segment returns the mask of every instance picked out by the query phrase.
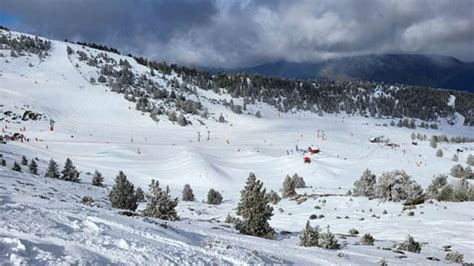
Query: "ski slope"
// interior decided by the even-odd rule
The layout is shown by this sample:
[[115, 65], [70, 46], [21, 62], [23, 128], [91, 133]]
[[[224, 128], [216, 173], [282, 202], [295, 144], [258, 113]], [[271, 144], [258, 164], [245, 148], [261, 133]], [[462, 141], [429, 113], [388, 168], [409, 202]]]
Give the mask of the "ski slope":
[[[344, 195], [367, 167], [378, 175], [385, 171], [403, 169], [425, 189], [436, 174], [448, 174], [455, 162], [450, 160], [458, 148], [468, 150], [459, 154], [459, 162], [465, 163], [467, 156], [474, 153], [474, 144], [439, 144], [445, 155], [439, 159], [428, 141], [419, 141], [417, 146], [412, 145], [410, 135], [413, 131], [405, 128], [376, 126], [390, 121], [342, 114], [321, 116], [306, 112], [283, 114], [264, 104], [248, 105], [250, 112], [262, 111], [262, 118], [244, 114], [238, 115], [211, 100], [230, 96], [197, 89], [201, 101], [215, 117], [222, 113], [228, 122], [223, 124], [211, 119], [184, 128], [162, 119], [158, 123], [135, 109], [135, 104], [128, 101], [105, 85], [89, 83], [89, 78], [96, 75], [97, 71], [67, 55], [66, 46], [98, 53], [92, 49], [52, 40], [52, 48], [44, 61], [32, 56], [0, 58], [0, 112], [11, 111], [22, 113], [25, 108], [46, 115], [45, 120], [16, 122], [1, 120], [0, 126], [8, 132], [17, 132], [24, 127], [29, 142], [10, 142], [0, 147], [9, 167], [0, 167], [0, 264], [134, 264], [145, 265], [168, 264], [292, 264], [376, 264], [384, 257], [389, 264], [416, 264], [429, 265], [445, 263], [443, 245], [449, 245], [463, 253], [465, 262], [474, 262], [474, 206], [472, 202], [455, 203], [439, 202], [422, 204], [415, 211], [415, 216], [408, 216], [401, 203], [385, 202]], [[299, 173], [310, 187], [298, 190], [299, 194], [330, 193], [335, 195], [299, 203], [285, 199], [274, 207], [274, 215], [269, 223], [279, 232], [285, 231], [289, 234], [278, 234], [275, 240], [266, 240], [242, 235], [223, 222], [226, 216], [235, 213], [241, 190], [249, 172], [254, 172], [269, 190], [279, 191], [285, 175]], [[122, 216], [107, 203], [107, 194], [119, 170], [123, 170], [131, 181], [145, 190], [152, 178], [170, 187], [174, 195], [179, 196], [185, 183], [191, 184], [198, 202], [180, 202], [178, 206], [181, 221], [166, 223], [170, 227], [157, 225], [161, 220]], [[81, 171], [81, 185], [10, 171], [13, 161], [19, 161], [22, 155], [39, 158], [41, 176], [50, 157], [61, 163], [69, 157]], [[325, 229], [328, 225], [339, 238], [342, 248], [336, 251], [299, 247], [299, 233], [311, 214], [323, 214], [325, 218], [312, 220], [312, 225]], [[424, 245], [421, 254], [406, 252], [406, 258], [396, 258], [401, 255], [384, 249], [404, 240], [409, 233]], [[415, 129], [425, 135], [473, 136], [474, 130], [459, 123], [452, 127], [442, 120], [439, 130]], [[360, 237], [343, 237], [351, 227], [373, 235], [376, 240], [375, 246], [355, 245]], [[223, 205], [213, 206], [202, 203], [211, 187], [220, 191], [225, 199]], [[312, 164], [303, 164], [303, 154], [295, 150], [296, 144], [301, 150], [316, 144], [323, 152], [312, 156]], [[90, 175], [96, 168], [105, 175], [106, 189], [90, 186]], [[401, 146], [396, 148], [370, 143], [367, 139], [382, 135]], [[99, 205], [91, 207], [78, 203], [83, 196], [92, 196]], [[134, 71], [145, 72], [145, 68], [128, 57]], [[55, 120], [54, 131], [49, 131], [49, 119]], [[439, 262], [427, 260], [430, 256], [440, 258]], [[127, 57], [108, 54], [117, 59]], [[156, 81], [166, 83], [157, 76]], [[198, 132], [202, 135], [198, 143]]]

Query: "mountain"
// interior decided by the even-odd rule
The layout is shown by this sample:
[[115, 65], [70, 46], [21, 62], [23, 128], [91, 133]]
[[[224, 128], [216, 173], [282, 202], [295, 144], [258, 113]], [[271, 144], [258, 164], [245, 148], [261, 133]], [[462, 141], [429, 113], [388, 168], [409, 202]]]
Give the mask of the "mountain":
[[296, 79], [324, 79], [347, 80], [361, 80], [414, 85], [453, 89], [474, 92], [474, 62], [463, 62], [453, 57], [437, 55], [409, 54], [383, 54], [381, 55], [372, 55], [356, 56], [337, 58], [314, 63], [296, 63], [281, 61], [270, 63], [248, 68], [238, 69], [237, 71], [245, 71], [256, 74]]
[[[466, 263], [473, 262], [472, 233], [473, 201], [455, 202], [433, 200], [421, 205], [404, 207], [401, 195], [420, 191], [416, 184], [427, 189], [436, 174], [446, 174], [459, 163], [462, 171], [455, 172], [468, 175], [469, 154], [473, 152], [472, 127], [464, 126], [466, 118], [472, 119], [473, 93], [405, 87], [363, 82], [306, 82], [242, 75], [218, 75], [211, 77], [192, 69], [168, 65], [118, 54], [100, 46], [75, 44], [0, 30], [0, 265], [177, 265], [188, 264], [249, 265], [260, 264], [333, 265], [378, 265], [383, 258], [390, 265], [402, 264], [415, 265], [432, 263], [427, 257], [446, 263], [444, 245], [451, 245], [453, 251], [463, 253]], [[254, 173], [267, 190], [280, 193], [285, 176], [296, 174], [304, 179], [304, 186], [296, 189], [297, 195], [274, 202], [270, 224], [276, 231], [272, 240], [241, 234], [236, 209], [250, 172]], [[180, 219], [171, 221], [148, 216], [143, 212], [148, 203], [140, 202], [136, 211], [116, 209], [108, 197], [120, 170], [133, 185], [146, 191], [152, 179], [159, 181], [161, 188], [169, 187], [172, 196], [181, 198], [182, 187], [189, 183], [195, 195], [195, 201], [179, 201], [176, 211]], [[329, 245], [300, 247], [301, 232], [308, 220], [321, 234], [322, 243], [328, 243], [332, 232], [340, 245], [337, 251], [324, 249]], [[468, 181], [449, 175], [450, 186], [438, 184], [429, 191], [442, 191], [445, 200], [455, 190], [456, 201], [464, 200], [468, 192], [474, 190]], [[46, 177], [51, 159], [59, 163], [61, 169], [69, 157], [79, 172], [79, 183], [60, 178]], [[375, 175], [379, 176], [377, 190], [390, 192], [386, 200], [358, 196], [353, 183], [369, 193], [374, 193]], [[419, 254], [394, 249], [409, 235], [423, 245]], [[220, 205], [206, 204], [210, 188], [222, 193], [223, 201]], [[92, 174], [97, 170], [104, 175], [104, 186], [94, 186]], [[373, 245], [361, 245], [361, 235], [370, 234], [375, 239]], [[308, 155], [306, 147], [318, 145], [320, 153]], [[381, 136], [391, 143], [372, 143], [368, 141]], [[361, 180], [360, 175], [368, 168], [375, 174]], [[30, 166], [34, 159], [38, 172], [32, 172]], [[312, 163], [304, 163], [304, 157], [310, 158]], [[405, 171], [385, 173], [396, 169]]]

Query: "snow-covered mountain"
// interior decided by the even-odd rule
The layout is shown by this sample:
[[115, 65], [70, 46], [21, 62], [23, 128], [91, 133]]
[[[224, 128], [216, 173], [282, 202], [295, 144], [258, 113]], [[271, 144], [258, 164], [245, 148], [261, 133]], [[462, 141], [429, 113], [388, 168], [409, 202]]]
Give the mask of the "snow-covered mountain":
[[[293, 109], [285, 113], [266, 102], [235, 97], [222, 88], [205, 88], [173, 70], [162, 71], [140, 64], [133, 58], [80, 45], [39, 38], [15, 32], [0, 31], [0, 125], [7, 144], [0, 144], [0, 153], [7, 166], [0, 166], [0, 264], [132, 264], [139, 265], [174, 264], [347, 264], [370, 265], [385, 259], [390, 264], [446, 264], [445, 256], [449, 250], [463, 252], [465, 262], [474, 262], [473, 222], [474, 214], [472, 201], [462, 202], [429, 201], [405, 211], [403, 203], [346, 195], [367, 167], [378, 176], [387, 171], [404, 169], [422, 188], [427, 188], [435, 175], [446, 174], [450, 183], [460, 180], [448, 174], [457, 162], [466, 167], [466, 159], [474, 150], [474, 142], [439, 142], [436, 149], [431, 147], [429, 139], [433, 134], [451, 137], [473, 137], [473, 128], [463, 126], [464, 116], [457, 112], [433, 121], [439, 129], [389, 126], [399, 120], [382, 116], [378, 118], [337, 112], [332, 114]], [[280, 191], [285, 176], [296, 174], [304, 178], [307, 188], [297, 188], [298, 199], [285, 198], [275, 205], [270, 225], [277, 231], [273, 240], [241, 235], [225, 218], [234, 214], [248, 173], [252, 171], [268, 190]], [[194, 202], [179, 201], [178, 207], [179, 221], [165, 221], [154, 218], [124, 215], [110, 204], [108, 194], [119, 171], [123, 171], [134, 185], [146, 190], [152, 178], [170, 187], [173, 196], [180, 197], [184, 184], [190, 184], [196, 197]], [[337, 250], [299, 246], [301, 230], [312, 215], [311, 225], [325, 231], [328, 226], [335, 235], [341, 247]], [[49, 159], [62, 163], [69, 157], [81, 173], [80, 184], [44, 177]], [[423, 246], [420, 253], [401, 251], [392, 246], [406, 239], [410, 234]], [[39, 167], [39, 176], [30, 174], [24, 165], [21, 172], [11, 170], [15, 161], [19, 163], [24, 155], [29, 161], [35, 157]], [[204, 203], [211, 188], [220, 192], [225, 200], [219, 206]], [[96, 169], [105, 175], [105, 187], [91, 186], [91, 175]], [[359, 245], [360, 236], [369, 232], [375, 239], [374, 245]], [[453, 95], [444, 101], [452, 109], [464, 100]], [[313, 155], [303, 154], [308, 146], [318, 146], [321, 152]], [[90, 206], [80, 203], [85, 195], [95, 200]], [[370, 143], [370, 139], [381, 136], [389, 143]], [[374, 88], [374, 98], [383, 96], [385, 90]], [[348, 233], [353, 227], [360, 232], [357, 236]], [[303, 162], [304, 156], [312, 158], [310, 165]], [[411, 140], [411, 133], [419, 133], [419, 139]], [[137, 213], [147, 205], [141, 202]], [[442, 149], [443, 156], [437, 156], [437, 149]], [[413, 119], [417, 125], [425, 121]], [[451, 161], [455, 154], [459, 162]]]

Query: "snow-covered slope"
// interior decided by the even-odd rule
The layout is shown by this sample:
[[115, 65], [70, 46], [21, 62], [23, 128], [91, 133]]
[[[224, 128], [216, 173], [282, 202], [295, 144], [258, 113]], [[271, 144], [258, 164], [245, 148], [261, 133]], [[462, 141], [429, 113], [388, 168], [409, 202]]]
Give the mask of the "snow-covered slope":
[[[195, 116], [188, 117], [193, 124], [183, 128], [163, 118], [156, 122], [142, 112], [135, 110], [135, 104], [103, 84], [90, 82], [91, 77], [98, 78], [98, 70], [78, 60], [75, 55], [68, 55], [67, 47], [90, 54], [104, 53], [76, 45], [53, 41], [47, 57], [40, 59], [35, 55], [12, 57], [6, 49], [0, 59], [0, 125], [6, 133], [22, 132], [30, 141], [0, 144], [0, 151], [9, 166], [0, 168], [0, 263], [47, 264], [67, 263], [92, 264], [124, 263], [128, 264], [241, 263], [356, 264], [374, 264], [384, 257], [391, 264], [423, 264], [444, 263], [443, 245], [449, 245], [463, 253], [467, 262], [474, 262], [473, 202], [455, 203], [436, 202], [419, 206], [414, 216], [408, 216], [400, 203], [382, 202], [359, 197], [344, 196], [367, 167], [377, 174], [401, 168], [426, 189], [434, 175], [447, 174], [454, 163], [451, 159], [458, 149], [466, 149], [458, 158], [463, 164], [474, 148], [474, 143], [455, 144], [439, 143], [444, 155], [441, 159], [427, 141], [420, 141], [417, 146], [412, 145], [410, 129], [379, 126], [389, 120], [340, 115], [319, 116], [313, 113], [283, 114], [264, 104], [248, 105], [248, 109], [253, 113], [260, 109], [262, 118], [251, 115], [237, 115], [215, 101], [229, 96], [199, 89], [190, 97], [201, 102], [212, 115], [202, 126]], [[288, 230], [288, 234], [278, 234], [274, 241], [240, 235], [223, 222], [227, 214], [234, 214], [244, 182], [250, 172], [254, 172], [268, 189], [279, 190], [285, 176], [299, 173], [311, 188], [301, 189], [299, 193], [331, 193], [337, 195], [299, 203], [285, 199], [277, 204], [270, 224], [279, 232]], [[179, 196], [184, 183], [190, 184], [199, 202], [178, 204], [180, 221], [167, 223], [169, 227], [157, 225], [165, 221], [120, 215], [108, 204], [107, 193], [119, 170], [123, 170], [134, 184], [146, 189], [152, 177], [170, 187], [174, 195]], [[312, 221], [312, 225], [330, 229], [341, 238], [342, 247], [338, 252], [298, 246], [299, 233], [311, 214], [324, 214], [324, 218]], [[69, 157], [82, 172], [80, 185], [42, 177], [49, 158], [62, 162]], [[396, 258], [399, 254], [383, 249], [404, 240], [409, 233], [424, 245], [421, 254], [406, 253], [407, 258]], [[10, 171], [13, 161], [19, 161], [22, 155], [40, 160], [40, 177]], [[473, 129], [458, 125], [440, 124], [440, 130], [416, 129], [419, 133], [428, 135], [473, 136]], [[342, 237], [353, 227], [362, 233], [371, 233], [376, 240], [375, 246], [357, 246], [358, 237]], [[220, 190], [225, 202], [217, 207], [202, 203], [211, 187]], [[44, 115], [42, 120], [13, 120], [3, 112], [10, 111], [22, 115], [26, 109]], [[303, 164], [303, 155], [294, 148], [304, 149], [313, 145], [319, 146], [322, 152], [314, 156], [311, 164]], [[107, 188], [92, 187], [89, 175], [95, 168], [105, 174]], [[134, 73], [148, 75], [148, 69], [138, 64], [131, 58], [108, 53], [108, 57], [129, 61]], [[369, 143], [368, 139], [381, 135], [400, 146], [393, 148], [380, 144]], [[159, 73], [150, 78], [167, 89], [168, 76]], [[99, 204], [89, 208], [78, 201], [84, 196], [92, 196]], [[431, 256], [440, 258], [440, 263], [425, 259]], [[221, 113], [228, 123], [216, 122]], [[54, 131], [49, 131], [50, 119], [54, 120]]]

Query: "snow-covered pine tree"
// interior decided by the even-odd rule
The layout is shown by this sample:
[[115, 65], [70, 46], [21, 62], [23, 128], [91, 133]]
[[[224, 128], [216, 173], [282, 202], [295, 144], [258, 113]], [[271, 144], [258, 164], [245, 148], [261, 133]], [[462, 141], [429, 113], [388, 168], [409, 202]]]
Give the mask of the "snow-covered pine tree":
[[300, 246], [308, 247], [317, 246], [318, 246], [318, 242], [319, 234], [318, 230], [314, 228], [310, 225], [310, 221], [308, 220], [303, 231], [303, 233], [300, 237]]
[[47, 171], [46, 172], [45, 176], [47, 177], [54, 178], [58, 178], [60, 177], [59, 168], [58, 164], [52, 159], [49, 162]]
[[285, 198], [296, 196], [295, 185], [293, 181], [289, 175], [287, 175], [284, 180], [282, 188], [282, 197]]
[[217, 191], [213, 189], [210, 189], [207, 196], [207, 202], [208, 204], [217, 205], [221, 204], [223, 199], [222, 195]]
[[330, 231], [328, 226], [327, 231], [328, 232], [320, 234], [319, 241], [318, 246], [319, 244], [319, 247], [327, 249], [335, 249], [339, 248], [339, 245], [337, 240], [334, 235]]
[[440, 149], [438, 149], [436, 153], [436, 156], [439, 157], [443, 157], [443, 151]]
[[13, 166], [12, 169], [13, 171], [22, 172], [21, 166], [15, 161]]
[[109, 198], [111, 202], [112, 208], [127, 209], [135, 211], [138, 205], [135, 193], [134, 185], [128, 181], [126, 176], [121, 170], [115, 180], [115, 184], [109, 194]]
[[5, 159], [1, 159], [0, 161], [0, 165], [2, 166], [6, 166], [6, 162]]
[[471, 166], [474, 166], [474, 155], [472, 154], [470, 154], [467, 158], [466, 163]]
[[194, 197], [193, 191], [189, 184], [185, 184], [183, 189], [182, 192], [182, 201], [194, 201], [195, 199], [195, 195]]
[[452, 161], [457, 162], [459, 161], [459, 158], [457, 154], [454, 154], [452, 158]]
[[250, 173], [245, 186], [241, 193], [240, 201], [237, 207], [237, 215], [240, 215], [243, 219], [238, 227], [241, 233], [243, 234], [272, 239], [274, 232], [273, 228], [269, 225], [268, 220], [270, 220], [273, 215], [273, 209], [269, 204], [269, 202], [266, 196], [266, 191], [261, 181], [256, 179], [256, 176], [252, 173]]
[[295, 188], [305, 188], [306, 186], [305, 182], [303, 178], [304, 177], [297, 176], [299, 175], [295, 173], [292, 178], [292, 182], [294, 183]]
[[24, 156], [22, 156], [21, 163], [21, 165], [26, 166], [28, 165], [28, 161], [26, 157]]
[[97, 186], [103, 186], [104, 177], [102, 175], [98, 170], [95, 170], [92, 180], [92, 185]]
[[376, 175], [372, 174], [370, 170], [366, 169], [363, 173], [359, 180], [356, 180], [354, 183], [353, 195], [355, 196], [359, 196], [374, 197], [375, 193]]
[[178, 203], [178, 198], [171, 199], [170, 191], [168, 185], [164, 191], [159, 187], [159, 182], [152, 179], [152, 180], [149, 186], [149, 190], [147, 196], [147, 205], [143, 212], [144, 216], [159, 218], [165, 220], [171, 220], [173, 221], [178, 219], [178, 217], [175, 209]]
[[278, 193], [272, 190], [269, 192], [268, 192], [266, 196], [269, 202], [269, 203], [274, 204], [274, 205], [279, 203], [281, 201], [281, 197], [278, 194]]
[[137, 187], [135, 194], [135, 196], [137, 200], [137, 202], [145, 202], [145, 194], [143, 190], [142, 191], [141, 187]]
[[38, 175], [38, 170], [37, 168], [38, 166], [35, 160], [33, 159], [32, 159], [29, 166], [29, 171], [31, 174]]
[[68, 158], [67, 158], [63, 169], [61, 172], [62, 175], [61, 178], [67, 181], [75, 182], [79, 182], [80, 180], [79, 176], [80, 174], [76, 169], [72, 161]]

